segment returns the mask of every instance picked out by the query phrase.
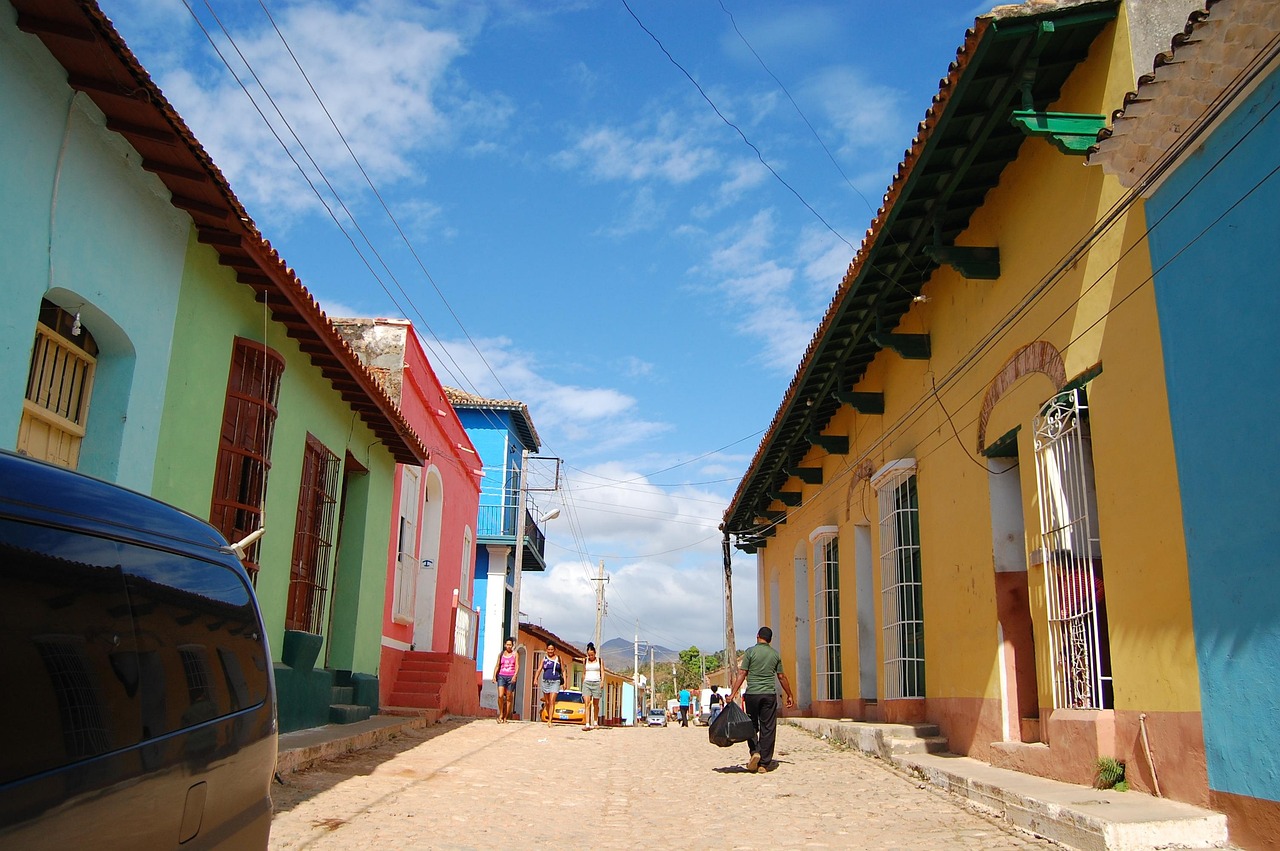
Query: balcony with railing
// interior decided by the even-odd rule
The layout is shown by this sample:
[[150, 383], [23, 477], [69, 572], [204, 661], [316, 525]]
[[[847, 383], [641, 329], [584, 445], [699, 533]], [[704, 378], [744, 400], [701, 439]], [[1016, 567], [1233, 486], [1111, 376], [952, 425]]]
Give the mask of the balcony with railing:
[[[517, 532], [517, 512], [514, 505], [481, 505], [478, 512], [477, 525], [477, 543], [482, 544], [514, 544]], [[522, 559], [522, 570], [540, 571], [545, 569], [545, 536], [531, 513], [526, 510], [525, 515], [524, 542], [524, 553]]]

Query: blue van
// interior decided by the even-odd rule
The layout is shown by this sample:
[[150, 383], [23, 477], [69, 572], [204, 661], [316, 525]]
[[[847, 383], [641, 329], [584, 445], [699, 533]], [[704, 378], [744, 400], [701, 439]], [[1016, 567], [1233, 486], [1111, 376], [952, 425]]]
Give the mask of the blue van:
[[246, 571], [219, 533], [202, 520], [133, 491], [0, 450], [0, 664], [5, 692], [0, 703], [0, 848], [59, 849], [266, 848], [269, 835], [277, 734], [272, 666], [260, 611]]

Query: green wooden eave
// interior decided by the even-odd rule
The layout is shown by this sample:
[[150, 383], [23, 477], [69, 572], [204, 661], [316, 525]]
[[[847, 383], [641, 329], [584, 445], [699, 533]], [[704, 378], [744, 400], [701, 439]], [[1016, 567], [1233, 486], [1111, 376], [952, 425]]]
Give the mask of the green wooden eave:
[[1014, 7], [979, 19], [967, 36], [912, 147], [888, 190], [886, 205], [872, 222], [871, 233], [835, 296], [752, 463], [725, 514], [724, 530], [746, 545], [764, 546], [771, 530], [759, 522], [774, 493], [784, 491], [788, 479], [812, 448], [812, 436], [821, 434], [842, 404], [836, 392], [853, 390], [882, 348], [873, 338], [888, 339], [947, 252], [1027, 138], [1010, 118], [1016, 109], [1046, 110], [1058, 100], [1064, 82], [1087, 56], [1094, 39], [1116, 18], [1119, 1], [1083, 2], [1064, 0], [1047, 7]]
[[1099, 114], [1090, 114], [1047, 112], [1031, 110], [1016, 110], [1011, 114], [1010, 121], [1027, 135], [1046, 139], [1063, 153], [1084, 156], [1092, 145], [1097, 144], [1098, 134], [1106, 124], [1106, 116]]

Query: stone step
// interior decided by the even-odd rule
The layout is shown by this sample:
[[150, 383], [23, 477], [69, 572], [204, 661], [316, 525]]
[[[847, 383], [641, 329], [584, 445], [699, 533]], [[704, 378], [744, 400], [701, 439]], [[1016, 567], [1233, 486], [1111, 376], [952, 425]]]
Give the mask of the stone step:
[[439, 708], [440, 704], [440, 698], [439, 691], [429, 692], [416, 692], [396, 691], [391, 694], [389, 700], [389, 706], [396, 707]]
[[941, 736], [924, 736], [905, 738], [886, 736], [884, 742], [892, 755], [929, 753], [933, 754], [944, 753], [948, 752], [948, 740]]
[[329, 707], [330, 723], [339, 724], [349, 724], [366, 720], [371, 717], [372, 710], [366, 706], [355, 704], [334, 704]]
[[331, 688], [331, 704], [354, 704], [354, 688], [350, 686], [335, 686]]
[[397, 683], [416, 682], [442, 683], [446, 681], [447, 677], [447, 672], [430, 670], [415, 670], [402, 668], [397, 679]]
[[916, 728], [921, 725], [896, 725], [791, 717], [783, 721], [823, 737], [855, 747], [930, 784], [968, 800], [1016, 826], [1071, 848], [1093, 851], [1133, 851], [1169, 848], [1228, 848], [1226, 816], [1188, 804], [1129, 791], [1100, 790], [1026, 774], [950, 753], [894, 751], [897, 745], [924, 741], [936, 746], [935, 736], [903, 736], [904, 728]]

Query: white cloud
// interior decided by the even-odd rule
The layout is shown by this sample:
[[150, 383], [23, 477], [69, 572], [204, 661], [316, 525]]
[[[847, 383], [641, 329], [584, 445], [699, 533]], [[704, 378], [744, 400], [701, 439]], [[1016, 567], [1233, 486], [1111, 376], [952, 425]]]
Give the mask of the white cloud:
[[554, 160], [567, 170], [585, 166], [591, 175], [600, 180], [637, 181], [659, 179], [672, 184], [685, 184], [717, 168], [718, 156], [714, 149], [701, 143], [674, 113], [665, 113], [650, 127], [639, 127], [626, 130], [610, 127], [598, 127], [585, 132], [570, 149], [561, 152]]
[[670, 424], [647, 420], [638, 414], [635, 397], [611, 387], [594, 387], [562, 383], [545, 375], [535, 355], [519, 348], [508, 338], [476, 339], [474, 349], [469, 342], [445, 342], [449, 358], [433, 357], [433, 362], [441, 372], [442, 380], [491, 398], [516, 398], [529, 406], [536, 427], [551, 452], [570, 443], [585, 456], [614, 451], [636, 444], [670, 429]]
[[[348, 143], [374, 182], [422, 180], [411, 159], [425, 148], [453, 142], [467, 129], [490, 129], [505, 124], [514, 107], [505, 99], [462, 89], [446, 72], [466, 50], [467, 31], [479, 24], [474, 20], [433, 21], [427, 12], [402, 4], [370, 0], [353, 5], [314, 3], [288, 5], [274, 14], [293, 54], [304, 63], [305, 79], [266, 17], [259, 14], [228, 25], [236, 45], [230, 45], [212, 20], [206, 22], [222, 53], [271, 124], [266, 123], [224, 66], [167, 65], [153, 68], [165, 91], [250, 209], [265, 208], [274, 216], [316, 209], [318, 201], [275, 136], [279, 137], [316, 185], [323, 183], [309, 159], [313, 158], [352, 206], [352, 199], [369, 191], [347, 150]], [[332, 126], [329, 115], [341, 130], [346, 144]], [[324, 101], [323, 108], [311, 90], [312, 85]], [[294, 140], [294, 133], [304, 141], [306, 151]], [[277, 105], [287, 120], [287, 127], [276, 112]]]
[[837, 155], [853, 160], [870, 152], [877, 154], [899, 150], [905, 146], [901, 137], [904, 92], [872, 81], [855, 68], [847, 67], [830, 68], [806, 82], [807, 99], [817, 102], [838, 133]]
[[807, 254], [809, 244], [801, 240], [798, 260], [793, 266], [786, 258], [790, 252], [776, 248], [776, 223], [771, 210], [758, 213], [748, 221], [728, 229], [719, 235], [706, 263], [697, 270], [714, 282], [740, 332], [757, 339], [759, 346], [757, 361], [781, 372], [793, 369], [812, 336], [822, 304], [810, 292], [795, 293], [793, 287], [798, 267], [804, 268], [815, 259]]

